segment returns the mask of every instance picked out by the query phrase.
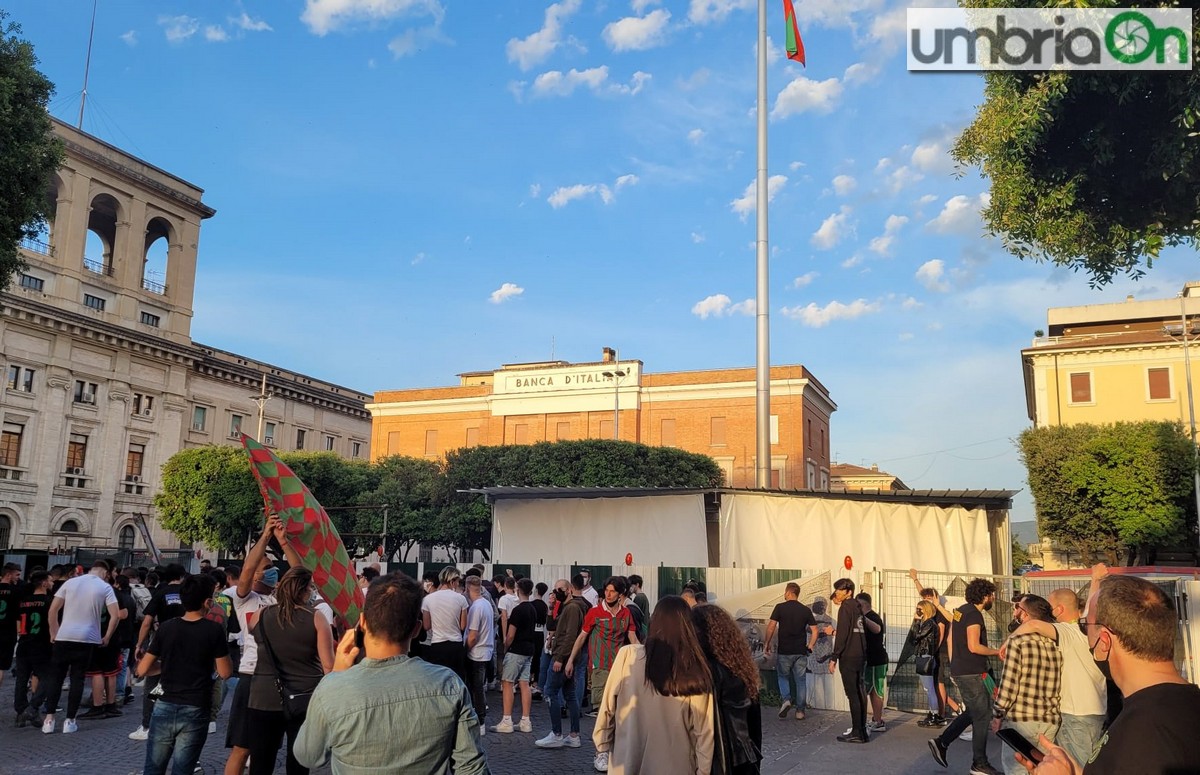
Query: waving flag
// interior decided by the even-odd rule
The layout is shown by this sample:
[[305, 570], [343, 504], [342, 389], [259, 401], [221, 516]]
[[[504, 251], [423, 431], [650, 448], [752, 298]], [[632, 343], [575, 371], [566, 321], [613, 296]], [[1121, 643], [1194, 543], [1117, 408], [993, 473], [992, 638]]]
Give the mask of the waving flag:
[[803, 43], [798, 29], [795, 12], [792, 0], [783, 0], [784, 6], [786, 29], [786, 50], [788, 58], [797, 61], [806, 66], [805, 52]]
[[240, 437], [244, 448], [250, 459], [251, 469], [268, 508], [279, 516], [286, 528], [288, 542], [299, 554], [305, 567], [312, 571], [314, 582], [331, 606], [349, 626], [353, 626], [361, 613], [364, 601], [352, 563], [336, 529], [324, 509], [294, 472], [271, 451], [243, 433]]

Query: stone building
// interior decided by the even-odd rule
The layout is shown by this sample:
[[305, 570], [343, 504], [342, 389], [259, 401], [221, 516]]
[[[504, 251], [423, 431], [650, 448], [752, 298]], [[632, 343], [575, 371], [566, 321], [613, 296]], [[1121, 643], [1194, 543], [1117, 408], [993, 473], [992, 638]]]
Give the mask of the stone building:
[[136, 519], [143, 515], [160, 549], [180, 544], [154, 520], [152, 502], [163, 462], [183, 447], [230, 443], [234, 427], [257, 434], [258, 404], [252, 399], [267, 381], [263, 437], [278, 449], [332, 450], [349, 457], [369, 457], [370, 422], [363, 393], [192, 341], [191, 328], [200, 228], [216, 212], [202, 201], [202, 189], [79, 130], [55, 120], [53, 129], [66, 145], [66, 160], [48, 191], [54, 217], [43, 237], [20, 245], [28, 266], [0, 297], [0, 337], [5, 373], [0, 444], [0, 548], [69, 549], [81, 546], [134, 547], [139, 544]]

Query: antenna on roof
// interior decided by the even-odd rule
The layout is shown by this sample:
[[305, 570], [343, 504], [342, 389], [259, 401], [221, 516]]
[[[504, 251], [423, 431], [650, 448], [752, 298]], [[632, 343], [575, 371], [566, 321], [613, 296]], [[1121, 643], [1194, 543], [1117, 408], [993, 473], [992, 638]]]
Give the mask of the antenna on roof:
[[554, 361], [555, 357], [555, 338], [552, 334], [551, 341], [551, 347], [550, 360]]
[[82, 130], [82, 125], [87, 95], [87, 87], [90, 70], [90, 62], [94, 33], [94, 28], [97, 10], [98, 0], [93, 0], [93, 11], [89, 33], [89, 38], [86, 58], [85, 63], [85, 70], [79, 115], [77, 125], [77, 129]]

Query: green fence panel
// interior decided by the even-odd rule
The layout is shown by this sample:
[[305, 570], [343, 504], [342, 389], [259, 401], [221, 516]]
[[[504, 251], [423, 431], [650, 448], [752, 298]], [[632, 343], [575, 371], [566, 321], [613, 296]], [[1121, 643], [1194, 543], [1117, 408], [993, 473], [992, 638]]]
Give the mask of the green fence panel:
[[591, 574], [591, 584], [598, 592], [602, 591], [602, 586], [607, 579], [613, 575], [613, 566], [609, 565], [598, 565], [583, 564], [579, 565], [571, 565], [571, 573], [572, 577], [583, 569], [588, 569]]
[[[492, 565], [493, 574], [503, 573], [507, 574], [511, 571], [514, 578], [531, 578], [532, 564], [509, 563], [499, 560], [493, 560]], [[595, 576], [593, 580], [595, 584]]]
[[706, 585], [707, 567], [690, 567], [660, 566], [658, 573], [658, 593], [659, 599], [668, 595], [677, 595], [682, 593], [684, 585], [690, 580], [694, 580]]
[[801, 577], [801, 571], [789, 569], [757, 569], [757, 584], [760, 589], [764, 587], [787, 582]]
[[390, 562], [387, 567], [388, 573], [399, 571], [416, 580], [420, 581], [419, 572], [419, 563], [415, 562]]

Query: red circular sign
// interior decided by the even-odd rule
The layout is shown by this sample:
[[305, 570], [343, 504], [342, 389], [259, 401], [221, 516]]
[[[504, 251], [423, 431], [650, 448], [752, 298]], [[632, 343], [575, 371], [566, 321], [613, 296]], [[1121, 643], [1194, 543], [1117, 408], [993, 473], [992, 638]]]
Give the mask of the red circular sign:
[[630, 567], [633, 563], [633, 557], [631, 553], [627, 553], [625, 556], [625, 564]]
[[844, 559], [844, 567], [848, 570], [852, 569], [853, 563], [851, 556], [847, 555]]

